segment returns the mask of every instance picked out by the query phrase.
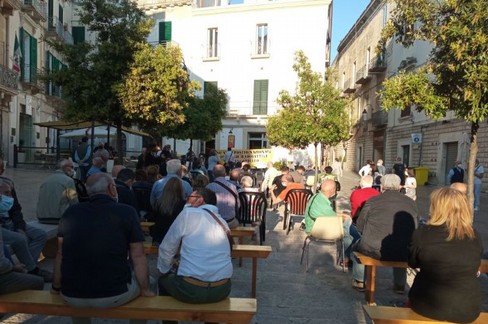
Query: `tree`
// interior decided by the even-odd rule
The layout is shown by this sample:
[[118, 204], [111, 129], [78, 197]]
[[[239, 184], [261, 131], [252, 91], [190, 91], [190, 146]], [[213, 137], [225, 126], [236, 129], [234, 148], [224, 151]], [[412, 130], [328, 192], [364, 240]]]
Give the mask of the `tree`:
[[471, 123], [471, 140], [468, 167], [468, 183], [470, 202], [474, 200], [473, 191], [475, 159], [478, 151], [477, 134], [480, 122], [486, 118], [488, 111], [488, 13], [486, 0], [473, 0], [469, 1], [455, 0], [438, 1], [434, 0], [394, 0], [396, 7], [389, 22], [384, 30], [378, 48], [384, 48], [386, 43], [393, 37], [404, 46], [412, 46], [415, 40], [430, 41], [434, 46], [426, 66], [418, 71], [400, 73], [384, 82], [384, 90], [380, 92], [384, 109], [401, 109], [407, 105], [415, 104], [418, 110], [422, 110], [433, 119], [445, 116], [448, 111], [452, 109], [457, 117]]
[[184, 112], [189, 106], [195, 91], [200, 87], [196, 81], [190, 81], [189, 75], [184, 62], [183, 54], [178, 46], [169, 46], [160, 45], [153, 47], [146, 43], [135, 55], [134, 61], [131, 65], [130, 70], [123, 83], [118, 88], [118, 93], [126, 118], [137, 121], [143, 129], [156, 129], [160, 135], [164, 134], [164, 130], [184, 123], [186, 118]]
[[331, 77], [324, 79], [321, 74], [313, 71], [307, 57], [301, 50], [295, 54], [295, 62], [292, 69], [298, 74], [298, 81], [294, 96], [286, 90], [281, 90], [277, 101], [283, 108], [275, 115], [270, 117], [267, 124], [267, 135], [271, 144], [283, 146], [289, 148], [303, 148], [312, 143], [315, 147], [315, 158], [314, 163], [316, 167], [315, 182], [318, 177], [318, 151], [317, 147], [319, 143], [325, 146], [334, 146], [349, 137], [350, 122], [346, 110], [348, 101], [340, 96], [339, 92], [332, 84]]
[[65, 102], [63, 119], [76, 121], [89, 120], [114, 123], [117, 128], [117, 150], [121, 155], [122, 149], [122, 135], [121, 128], [122, 124], [129, 124], [132, 117], [127, 115], [123, 109], [117, 93], [117, 88], [129, 71], [129, 67], [133, 60], [134, 54], [146, 40], [152, 26], [152, 21], [148, 20], [142, 11], [138, 9], [135, 2], [128, 0], [83, 0], [79, 2], [79, 21], [95, 38], [93, 43], [85, 42], [72, 45], [63, 42], [49, 41], [51, 46], [62, 55], [67, 67], [58, 71], [51, 71], [45, 78], [62, 86]]

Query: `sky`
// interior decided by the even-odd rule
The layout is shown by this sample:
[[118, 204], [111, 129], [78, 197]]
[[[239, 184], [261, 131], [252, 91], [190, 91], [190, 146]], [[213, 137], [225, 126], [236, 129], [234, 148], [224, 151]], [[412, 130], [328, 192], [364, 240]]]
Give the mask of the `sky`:
[[367, 6], [371, 0], [333, 0], [333, 9], [332, 32], [331, 62], [333, 61], [337, 53], [337, 48], [340, 42], [344, 37], [356, 21]]

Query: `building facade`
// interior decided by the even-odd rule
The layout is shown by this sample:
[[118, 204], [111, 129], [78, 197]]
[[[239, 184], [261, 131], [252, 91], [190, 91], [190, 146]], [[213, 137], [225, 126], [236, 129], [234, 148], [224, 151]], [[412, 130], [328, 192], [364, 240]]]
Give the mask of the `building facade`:
[[[403, 163], [411, 167], [424, 167], [428, 169], [428, 182], [434, 184], [448, 184], [447, 174], [457, 159], [466, 167], [469, 154], [469, 144], [470, 124], [455, 118], [452, 111], [440, 120], [432, 120], [414, 106], [405, 107], [401, 110], [395, 108], [386, 113], [382, 108], [378, 93], [381, 89], [384, 80], [395, 75], [401, 70], [413, 71], [426, 63], [433, 44], [416, 40], [413, 46], [406, 48], [392, 40], [386, 46], [382, 51], [375, 52], [382, 29], [386, 23], [393, 7], [391, 3], [378, 0], [373, 0], [366, 8], [338, 47], [338, 53], [332, 65], [337, 71], [339, 78], [337, 85], [344, 95], [351, 98], [351, 116], [354, 125], [351, 131], [351, 139], [344, 143], [345, 151], [345, 168], [352, 170], [359, 170], [366, 160], [374, 160], [383, 159], [389, 171], [399, 156]], [[487, 139], [487, 123], [480, 123], [479, 136], [479, 151], [478, 156], [482, 165], [488, 163]]]
[[[266, 124], [268, 116], [273, 115], [279, 108], [276, 101], [280, 91], [285, 89], [293, 93], [298, 79], [292, 68], [296, 51], [303, 50], [315, 71], [324, 71], [329, 63], [330, 52], [331, 0], [278, 0], [274, 1], [260, 0], [222, 1], [218, 0], [174, 1], [139, 0], [138, 4], [156, 24], [149, 38], [150, 43], [175, 42], [182, 50], [186, 64], [192, 79], [200, 81], [203, 92], [206, 86], [211, 83], [225, 90], [228, 95], [228, 115], [223, 121], [223, 130], [215, 135], [215, 140], [207, 143], [200, 151], [211, 149], [225, 150], [229, 146], [239, 149], [258, 149], [270, 147], [266, 134]], [[178, 153], [187, 151], [177, 147]]]

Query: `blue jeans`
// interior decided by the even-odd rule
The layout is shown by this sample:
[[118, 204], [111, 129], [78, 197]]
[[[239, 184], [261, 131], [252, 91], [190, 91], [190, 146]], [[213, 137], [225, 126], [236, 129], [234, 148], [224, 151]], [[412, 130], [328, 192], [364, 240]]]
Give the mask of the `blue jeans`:
[[44, 286], [44, 281], [42, 277], [34, 275], [23, 273], [11, 271], [6, 273], [0, 274], [0, 294], [4, 294], [11, 293], [23, 290], [43, 290]]
[[[20, 242], [24, 240], [27, 246], [34, 263], [36, 263], [43, 249], [47, 239], [47, 233], [43, 230], [27, 224], [26, 225], [25, 235], [15, 230], [14, 224], [11, 220], [1, 225], [3, 228], [10, 231], [8, 234], [7, 231], [2, 232], [4, 236], [4, 243], [12, 246], [12, 242], [18, 246], [23, 243]], [[18, 251], [15, 252], [17, 256], [21, 262], [28, 266], [23, 260], [21, 260], [17, 254]], [[28, 268], [27, 266], [28, 270], [33, 270]], [[14, 250], [16, 248], [12, 247]]]
[[474, 206], [475, 208], [479, 208], [480, 202], [480, 197], [482, 186], [482, 184], [481, 183], [477, 184], [475, 181], [474, 186]]
[[[354, 254], [351, 254], [351, 259], [353, 262], [353, 279], [360, 282], [365, 282], [365, 266], [359, 263], [359, 261]], [[406, 282], [406, 269], [404, 268], [393, 268], [393, 282], [394, 286], [405, 286]]]
[[352, 249], [353, 244], [358, 240], [359, 240], [361, 236], [357, 229], [355, 224], [353, 224], [351, 218], [343, 223], [344, 236], [345, 256], [346, 257], [350, 259], [350, 257]]

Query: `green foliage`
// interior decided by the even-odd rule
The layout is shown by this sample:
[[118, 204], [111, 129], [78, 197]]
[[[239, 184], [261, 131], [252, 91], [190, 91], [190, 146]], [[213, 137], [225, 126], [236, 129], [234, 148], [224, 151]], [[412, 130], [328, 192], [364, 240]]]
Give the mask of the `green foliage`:
[[212, 139], [218, 131], [222, 130], [222, 119], [226, 116], [228, 100], [227, 95], [225, 91], [211, 84], [209, 84], [203, 97], [204, 98], [194, 97], [189, 101], [189, 105], [182, 111], [186, 119], [185, 123], [165, 131], [172, 137], [182, 139], [196, 139], [206, 141]]
[[332, 84], [330, 80], [324, 80], [321, 74], [313, 71], [307, 58], [302, 51], [298, 51], [295, 57], [294, 71], [298, 74], [299, 79], [294, 96], [285, 90], [281, 91], [276, 101], [283, 107], [276, 115], [269, 118], [267, 126], [267, 135], [271, 144], [283, 146], [289, 148], [302, 148], [312, 144], [335, 145], [349, 136], [349, 119], [346, 112], [347, 100], [341, 98], [339, 93]]
[[155, 47], [146, 44], [135, 55], [130, 71], [124, 81], [118, 88], [118, 92], [126, 118], [134, 120], [141, 124], [144, 128], [153, 127], [162, 129], [179, 125], [185, 122], [183, 111], [188, 108], [190, 99], [194, 96], [194, 91], [200, 86], [196, 82], [190, 81], [188, 72], [185, 67], [183, 55], [179, 47], [159, 45]]
[[[458, 118], [471, 122], [471, 142], [469, 162], [468, 183], [470, 190], [470, 197], [472, 201], [473, 175], [473, 167], [477, 152], [477, 133], [480, 123], [488, 116], [488, 19], [487, 0], [447, 0], [443, 1], [433, 0], [393, 0], [396, 6], [392, 14], [392, 18], [384, 30], [378, 47], [382, 49], [392, 36], [405, 46], [410, 46], [417, 40], [426, 40], [435, 45], [430, 55], [430, 59], [425, 69], [412, 73], [400, 73], [387, 81], [381, 94], [385, 108], [404, 108], [406, 103], [415, 104], [432, 117], [443, 117], [448, 110], [452, 110]], [[415, 30], [403, 28], [415, 24]]]

